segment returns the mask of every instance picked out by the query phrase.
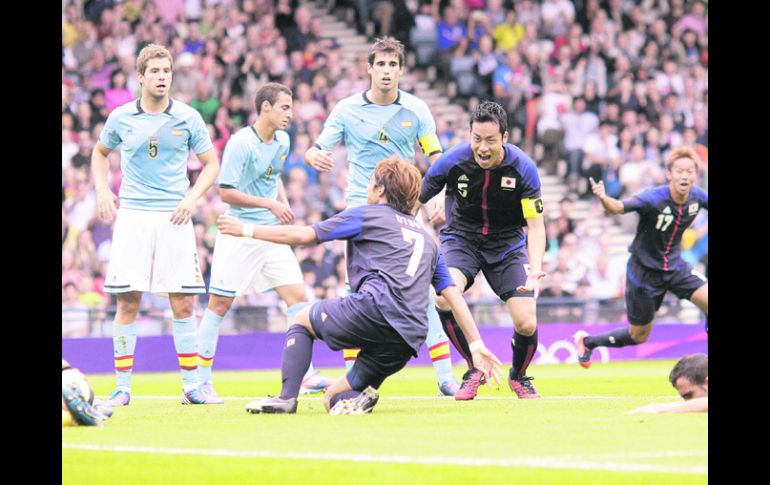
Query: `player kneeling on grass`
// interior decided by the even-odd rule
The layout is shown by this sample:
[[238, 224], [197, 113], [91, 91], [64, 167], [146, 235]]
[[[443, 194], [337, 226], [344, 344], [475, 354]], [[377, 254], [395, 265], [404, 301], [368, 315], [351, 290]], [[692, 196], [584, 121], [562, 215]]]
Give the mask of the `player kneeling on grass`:
[[628, 413], [671, 413], [694, 412], [708, 412], [708, 355], [700, 353], [685, 356], [676, 363], [669, 376], [669, 380], [684, 401], [669, 403], [652, 403], [633, 410]]
[[357, 360], [346, 376], [335, 381], [325, 393], [324, 404], [330, 414], [362, 414], [370, 412], [378, 400], [378, 389], [385, 378], [399, 371], [414, 356], [427, 337], [428, 288], [431, 283], [450, 305], [459, 325], [469, 342], [475, 366], [499, 384], [500, 362], [484, 345], [470, 311], [451, 277], [435, 242], [413, 215], [420, 189], [420, 173], [414, 166], [395, 155], [378, 163], [370, 180], [367, 192], [367, 205], [350, 208], [326, 220], [309, 226], [285, 226], [277, 227], [246, 225], [231, 216], [223, 215], [217, 220], [219, 230], [225, 234], [255, 238], [281, 244], [315, 244], [336, 239], [347, 240], [347, 269], [353, 293], [346, 297], [320, 301], [307, 306], [298, 313], [288, 331], [282, 356], [282, 388], [280, 396], [247, 404], [246, 411], [253, 413], [295, 413], [301, 380], [311, 362], [313, 338], [324, 340], [331, 349], [361, 348]]
[[62, 427], [69, 426], [102, 426], [105, 420], [112, 415], [112, 407], [94, 400], [93, 390], [84, 375], [77, 369], [72, 367], [67, 361], [62, 359]]

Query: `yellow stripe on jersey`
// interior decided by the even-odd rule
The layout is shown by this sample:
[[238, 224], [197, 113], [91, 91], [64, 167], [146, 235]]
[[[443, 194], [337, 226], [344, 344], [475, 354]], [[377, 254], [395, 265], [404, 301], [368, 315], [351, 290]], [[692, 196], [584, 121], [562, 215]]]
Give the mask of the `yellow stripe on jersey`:
[[544, 211], [544, 207], [543, 205], [542, 198], [539, 197], [535, 199], [530, 199], [526, 198], [521, 200], [522, 207], [524, 218], [527, 219], [534, 218], [542, 215]]
[[423, 153], [429, 156], [433, 154], [442, 152], [442, 148], [438, 137], [435, 133], [431, 133], [422, 137], [418, 140]]

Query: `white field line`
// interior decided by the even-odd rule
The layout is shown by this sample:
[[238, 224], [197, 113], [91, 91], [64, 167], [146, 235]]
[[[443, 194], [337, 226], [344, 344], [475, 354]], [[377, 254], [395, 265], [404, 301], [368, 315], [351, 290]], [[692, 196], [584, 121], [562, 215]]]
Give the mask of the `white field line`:
[[[680, 399], [676, 396], [667, 395], [665, 396], [593, 396], [577, 395], [575, 396], [545, 396], [540, 399], [547, 400], [586, 399], [603, 399], [607, 400], [636, 399], [642, 398], [647, 399]], [[439, 400], [452, 399], [449, 396], [385, 396], [383, 400]], [[130, 399], [169, 400], [180, 400], [181, 396], [134, 395], [132, 395]], [[520, 400], [515, 396], [478, 396], [473, 400]], [[242, 396], [218, 396], [224, 400], [249, 400], [264, 399], [268, 396], [243, 397]], [[300, 396], [299, 401], [319, 401], [323, 399], [321, 396], [310, 397]], [[105, 395], [96, 397], [105, 400], [109, 397]]]
[[455, 457], [420, 457], [392, 455], [388, 456], [380, 456], [361, 454], [273, 452], [269, 451], [241, 451], [222, 449], [200, 449], [127, 446], [110, 446], [62, 443], [62, 448], [79, 450], [180, 455], [222, 456], [227, 457], [288, 459], [319, 460], [434, 465], [449, 465], [483, 467], [489, 466], [592, 470], [625, 472], [674, 473], [708, 475], [708, 467], [704, 465], [685, 466], [627, 463], [612, 461], [589, 461], [558, 457], [481, 458]]

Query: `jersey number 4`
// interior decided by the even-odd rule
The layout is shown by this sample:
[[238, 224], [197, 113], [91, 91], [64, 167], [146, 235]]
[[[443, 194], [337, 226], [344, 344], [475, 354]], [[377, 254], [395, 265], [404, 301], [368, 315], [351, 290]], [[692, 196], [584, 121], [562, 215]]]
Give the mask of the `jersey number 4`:
[[674, 218], [674, 216], [670, 214], [659, 214], [657, 219], [656, 228], [657, 230], [664, 231], [669, 227]]
[[412, 242], [414, 244], [413, 251], [406, 270], [406, 274], [411, 277], [415, 276], [422, 255], [424, 250], [424, 237], [422, 233], [402, 227], [402, 231], [403, 239], [408, 242]]

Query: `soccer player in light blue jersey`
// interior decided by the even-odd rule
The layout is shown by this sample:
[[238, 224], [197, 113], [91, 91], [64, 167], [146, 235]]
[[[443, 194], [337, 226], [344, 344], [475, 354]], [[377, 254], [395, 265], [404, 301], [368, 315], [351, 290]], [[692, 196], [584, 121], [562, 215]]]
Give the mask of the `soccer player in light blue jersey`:
[[[349, 163], [346, 196], [348, 208], [367, 204], [367, 187], [377, 162], [394, 154], [409, 160], [414, 159], [416, 141], [432, 163], [441, 155], [442, 148], [435, 131], [435, 122], [425, 102], [410, 94], [398, 89], [399, 76], [403, 73], [404, 57], [403, 44], [392, 38], [386, 37], [376, 41], [369, 51], [368, 60], [368, 72], [371, 78], [371, 89], [338, 101], [325, 123], [323, 130], [313, 147], [309, 148], [305, 154], [306, 163], [319, 171], [326, 172], [332, 168], [331, 149], [342, 139], [345, 143]], [[431, 293], [428, 312], [429, 331], [427, 345], [438, 379], [439, 389], [442, 395], [453, 396], [459, 388], [459, 384], [452, 374], [449, 343], [435, 309], [435, 299]], [[346, 368], [350, 371], [359, 349], [346, 349], [344, 353]]]
[[[280, 176], [286, 157], [290, 152], [288, 129], [292, 119], [292, 91], [286, 86], [276, 83], [267, 83], [257, 91], [255, 102], [258, 119], [253, 125], [242, 128], [230, 138], [223, 153], [221, 173], [219, 179], [219, 193], [222, 200], [230, 205], [226, 213], [246, 224], [272, 225], [289, 224], [295, 219], [289, 206]], [[219, 233], [215, 242], [209, 291], [210, 299], [198, 331], [198, 366], [203, 389], [211, 397], [218, 395], [213, 388], [212, 367], [217, 345], [220, 324], [236, 297], [247, 293], [253, 288], [259, 291], [274, 289], [286, 304], [288, 321], [293, 322], [295, 314], [307, 304], [304, 279], [298, 262], [289, 245], [236, 237]], [[322, 391], [332, 383], [311, 370], [304, 382], [316, 384], [304, 388], [308, 391]]]
[[[136, 319], [143, 291], [168, 295], [173, 314], [173, 337], [183, 381], [182, 404], [215, 404], [223, 401], [211, 398], [200, 389], [197, 371], [196, 326], [193, 315], [194, 295], [206, 292], [199, 265], [192, 220], [198, 199], [210, 188], [219, 174], [219, 161], [202, 118], [192, 107], [170, 98], [169, 92], [172, 80], [173, 62], [169, 51], [163, 46], [151, 44], [141, 50], [136, 61], [138, 79], [142, 89], [140, 98], [116, 108], [109, 116], [92, 155], [92, 167], [97, 195], [97, 210], [100, 218], [107, 222], [116, 217], [109, 265], [104, 286], [105, 291], [117, 295], [117, 310], [113, 326], [114, 361], [117, 375], [117, 387], [110, 397], [109, 403], [114, 406], [128, 405], [130, 401], [130, 380], [136, 343]], [[120, 145], [122, 179], [119, 200], [108, 188], [108, 154]], [[187, 174], [187, 163], [190, 150], [194, 151], [204, 168], [191, 189]]]

